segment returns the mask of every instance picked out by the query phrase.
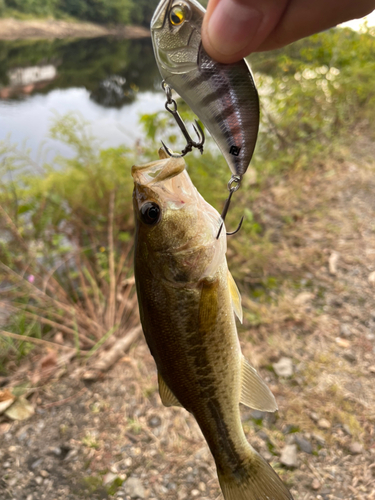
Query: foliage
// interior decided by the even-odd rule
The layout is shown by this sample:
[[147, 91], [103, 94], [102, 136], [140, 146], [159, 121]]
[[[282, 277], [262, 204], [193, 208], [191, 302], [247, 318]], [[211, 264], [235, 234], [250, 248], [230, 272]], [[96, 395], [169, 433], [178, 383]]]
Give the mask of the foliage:
[[[53, 137], [69, 145], [76, 152], [72, 159], [56, 158], [54, 164], [39, 166], [32, 163], [26, 153], [4, 143], [0, 149], [2, 182], [0, 188], [0, 288], [0, 305], [12, 312], [7, 325], [8, 331], [32, 337], [60, 332], [80, 349], [94, 348], [112, 335], [121, 336], [137, 322], [133, 282], [131, 278], [131, 233], [133, 226], [131, 204], [132, 189], [130, 168], [134, 161], [130, 153], [123, 148], [96, 150], [94, 139], [86, 133], [85, 124], [69, 114], [53, 126], [51, 132]], [[14, 346], [9, 340], [2, 354], [9, 358]], [[34, 171], [27, 170], [31, 165]]]
[[[87, 134], [85, 124], [70, 115], [57, 121], [50, 131], [53, 137], [71, 146], [75, 152], [72, 158], [57, 158], [49, 165], [34, 165], [26, 153], [6, 144], [0, 145], [0, 164], [2, 179], [0, 186], [0, 271], [1, 293], [11, 301], [14, 313], [7, 330], [39, 338], [60, 331], [71, 341], [73, 337], [78, 338], [80, 348], [91, 348], [120, 325], [124, 328], [135, 320], [134, 312], [133, 289], [129, 280], [129, 252], [134, 228], [131, 201], [132, 183], [130, 173], [130, 165], [154, 158], [161, 139], [177, 151], [183, 147], [183, 140], [172, 119], [166, 112], [142, 117], [146, 135], [144, 157], [140, 159], [124, 148], [98, 149], [94, 139]], [[344, 29], [328, 31], [275, 52], [251, 56], [251, 62], [259, 88], [263, 110], [258, 144], [251, 168], [258, 170], [246, 196], [236, 196], [227, 219], [229, 229], [235, 228], [241, 215], [245, 213], [244, 229], [229, 244], [239, 258], [245, 254], [253, 269], [260, 268], [274, 249], [260, 222], [248, 207], [259, 191], [262, 181], [301, 168], [309, 168], [340, 153], [339, 146], [350, 141], [358, 129], [371, 132], [375, 103], [375, 89], [373, 85], [375, 40], [372, 32], [358, 33]], [[230, 175], [228, 168], [212, 141], [208, 139], [205, 155], [191, 154], [186, 159], [193, 182], [208, 202], [220, 210], [227, 195], [225, 187]], [[104, 75], [116, 71], [135, 75], [143, 63], [123, 47], [105, 62], [98, 44], [82, 48], [74, 45], [76, 56], [73, 63], [64, 62], [65, 73], [62, 81], [69, 81], [69, 69], [77, 69], [86, 58], [93, 59], [88, 73]], [[179, 111], [191, 130], [192, 113], [179, 100]], [[52, 48], [36, 44], [32, 45], [35, 61]], [[22, 61], [21, 46], [15, 45], [12, 54], [13, 59]], [[61, 42], [59, 49], [62, 55], [69, 45]], [[95, 67], [95, 54], [102, 55], [102, 61]], [[2, 57], [0, 67], [6, 67], [6, 57]], [[123, 310], [119, 317], [113, 314], [115, 303], [115, 310]], [[15, 346], [9, 343], [7, 353], [13, 352]], [[248, 255], [249, 243], [252, 247], [252, 256]], [[270, 282], [264, 282], [264, 288], [270, 288]], [[125, 291], [129, 295], [122, 303]], [[243, 182], [247, 182], [250, 170]]]
[[[131, 22], [136, 22], [140, 24], [149, 25], [152, 13], [156, 5], [155, 2], [148, 0], [0, 0], [0, 9], [0, 15], [10, 12], [29, 14], [36, 16], [56, 16], [67, 15], [80, 19], [100, 23], [106, 23], [127, 24]], [[1, 9], [2, 4], [5, 8]]]
[[56, 88], [84, 87], [88, 90], [95, 101], [102, 103], [106, 96], [101, 95], [100, 91], [103, 87], [102, 83], [110, 76], [122, 77], [125, 81], [122, 87], [122, 97], [116, 105], [120, 106], [135, 99], [138, 91], [154, 90], [154, 82], [160, 79], [152, 49], [151, 40], [147, 39], [135, 40], [120, 40], [112, 38], [98, 38], [91, 40], [72, 40], [4, 41], [0, 41], [0, 85], [9, 86], [9, 71], [14, 68], [48, 64], [56, 65], [57, 71], [57, 77], [38, 91], [47, 93]]
[[373, 57], [375, 49], [375, 39], [370, 28], [360, 34], [347, 28], [330, 30], [299, 41], [283, 49], [266, 53], [254, 54], [250, 59], [260, 91], [262, 108], [262, 123], [255, 161], [257, 165], [264, 164], [265, 159], [286, 167], [290, 165], [305, 166], [314, 158], [330, 155], [338, 144], [341, 137], [346, 136], [358, 123], [371, 117], [375, 106], [375, 89], [372, 79], [375, 69]]
[[58, 0], [5, 0], [4, 2], [7, 7], [23, 13], [27, 13], [34, 14], [38, 16], [45, 16], [52, 15], [56, 10], [58, 6]]

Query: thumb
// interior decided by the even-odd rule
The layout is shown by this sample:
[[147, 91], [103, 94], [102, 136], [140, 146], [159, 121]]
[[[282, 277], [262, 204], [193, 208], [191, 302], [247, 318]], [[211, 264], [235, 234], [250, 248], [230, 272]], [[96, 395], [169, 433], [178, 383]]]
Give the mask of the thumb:
[[204, 48], [211, 57], [220, 62], [229, 63], [237, 61], [254, 51], [274, 28], [280, 19], [287, 4], [287, 0], [210, 0], [207, 9], [202, 28], [202, 40]]

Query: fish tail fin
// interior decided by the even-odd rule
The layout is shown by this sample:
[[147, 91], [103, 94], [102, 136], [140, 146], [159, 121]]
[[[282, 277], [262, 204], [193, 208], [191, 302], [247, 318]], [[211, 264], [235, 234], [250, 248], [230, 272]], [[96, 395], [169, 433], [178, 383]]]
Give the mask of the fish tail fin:
[[252, 450], [251, 457], [243, 462], [242, 466], [233, 473], [221, 473], [218, 469], [218, 476], [223, 495], [225, 500], [293, 500], [293, 497], [274, 470], [259, 454]]

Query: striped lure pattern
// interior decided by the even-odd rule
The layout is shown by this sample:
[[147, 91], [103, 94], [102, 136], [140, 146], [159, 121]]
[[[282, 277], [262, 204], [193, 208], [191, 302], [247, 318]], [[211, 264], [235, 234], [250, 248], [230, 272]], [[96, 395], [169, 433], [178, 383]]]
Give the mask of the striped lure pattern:
[[205, 52], [201, 42], [201, 28], [205, 11], [196, 0], [161, 0], [151, 22], [151, 33], [156, 60], [161, 74], [166, 83], [179, 94], [203, 123], [219, 147], [233, 174], [241, 177], [246, 171], [251, 160], [256, 143], [259, 125], [259, 102], [258, 95], [250, 69], [245, 60], [232, 64], [222, 64], [215, 61]]

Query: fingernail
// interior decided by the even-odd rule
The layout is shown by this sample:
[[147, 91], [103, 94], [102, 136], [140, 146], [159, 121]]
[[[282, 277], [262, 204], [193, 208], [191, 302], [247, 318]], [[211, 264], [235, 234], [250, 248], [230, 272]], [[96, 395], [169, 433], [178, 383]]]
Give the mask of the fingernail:
[[224, 55], [231, 55], [236, 53], [249, 46], [254, 38], [262, 21], [263, 17], [262, 13], [246, 3], [241, 3], [237, 0], [221, 0], [208, 21], [207, 29], [207, 33], [210, 43], [214, 50]]

